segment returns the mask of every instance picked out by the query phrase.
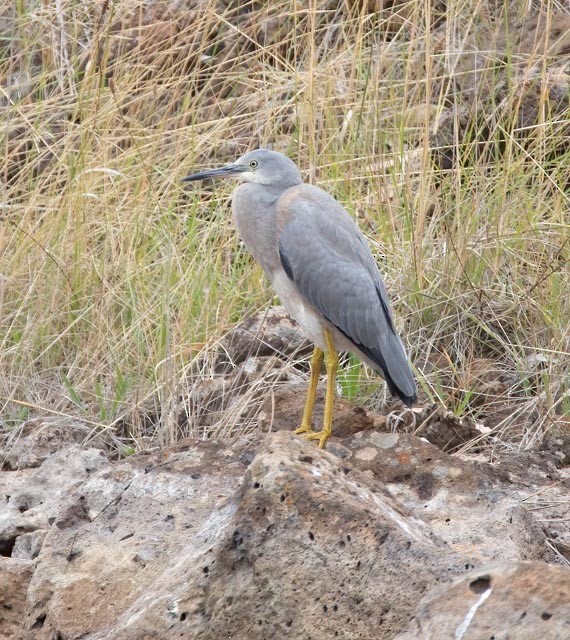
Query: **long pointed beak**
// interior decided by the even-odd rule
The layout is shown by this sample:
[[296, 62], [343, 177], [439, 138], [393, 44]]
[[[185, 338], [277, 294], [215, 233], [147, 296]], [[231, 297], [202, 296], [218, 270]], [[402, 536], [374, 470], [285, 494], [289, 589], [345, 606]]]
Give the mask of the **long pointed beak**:
[[231, 177], [235, 177], [242, 173], [247, 172], [250, 170], [248, 166], [232, 164], [216, 169], [207, 170], [187, 176], [182, 179], [183, 182], [206, 180], [217, 178]]

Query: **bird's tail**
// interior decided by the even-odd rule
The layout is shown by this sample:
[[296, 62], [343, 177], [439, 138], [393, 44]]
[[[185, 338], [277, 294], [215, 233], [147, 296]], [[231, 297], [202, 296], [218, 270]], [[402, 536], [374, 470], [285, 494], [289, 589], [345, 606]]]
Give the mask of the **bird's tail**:
[[376, 365], [376, 369], [384, 378], [392, 395], [397, 395], [409, 408], [417, 401], [417, 391], [415, 381], [409, 361], [403, 345], [399, 337], [395, 332], [389, 331], [378, 346], [371, 349], [358, 345], [359, 349]]

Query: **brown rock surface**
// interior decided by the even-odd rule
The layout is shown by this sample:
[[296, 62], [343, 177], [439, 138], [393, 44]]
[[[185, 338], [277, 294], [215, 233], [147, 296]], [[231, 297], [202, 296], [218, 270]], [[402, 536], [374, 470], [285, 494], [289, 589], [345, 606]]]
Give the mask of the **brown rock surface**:
[[419, 610], [409, 630], [397, 636], [395, 640], [484, 640], [492, 638], [496, 640], [561, 640], [570, 637], [570, 571], [566, 568], [535, 562], [500, 563], [489, 566], [458, 580], [451, 585], [438, 588], [431, 593], [420, 603]]
[[[438, 637], [463, 638], [556, 637], [564, 621], [561, 605], [567, 591], [570, 568], [554, 565], [570, 555], [568, 475], [558, 441], [552, 451], [502, 453], [492, 465], [479, 456], [451, 455], [416, 435], [390, 432], [390, 421], [340, 400], [333, 435], [323, 452], [290, 432], [299, 421], [305, 396], [304, 386], [289, 384], [275, 389], [271, 404], [267, 402], [260, 415], [262, 430], [278, 430], [243, 450], [197, 439], [188, 439], [163, 452], [156, 450], [111, 463], [103, 450], [82, 446], [76, 426], [37, 421], [27, 424], [18, 443], [4, 452], [5, 468], [0, 474], [0, 629], [6, 638], [86, 640], [157, 638], [310, 638], [317, 640], [334, 637], [375, 639]], [[472, 435], [452, 420], [426, 422], [427, 414], [402, 413], [398, 425], [419, 430], [445, 447], [451, 432], [458, 442]], [[506, 633], [522, 617], [537, 636]], [[539, 586], [541, 572], [549, 578]], [[314, 421], [320, 421], [318, 401]]]
[[[45, 417], [27, 421], [19, 432], [11, 437], [9, 443], [4, 448], [0, 448], [0, 468], [10, 470], [16, 470], [39, 467], [50, 455], [68, 445], [81, 443], [89, 439], [90, 431], [83, 425], [64, 418]], [[91, 439], [91, 446], [103, 447], [102, 438], [98, 436]]]
[[52, 524], [60, 509], [76, 487], [83, 483], [88, 477], [109, 464], [106, 455], [100, 449], [86, 448], [76, 444], [70, 445], [62, 444], [63, 448], [45, 457], [39, 467], [0, 472], [0, 556], [28, 559], [35, 557], [40, 548], [42, 535]]
[[285, 636], [295, 638], [317, 632], [328, 638], [343, 624], [353, 629], [356, 637], [367, 637], [372, 624], [391, 636], [408, 620], [411, 607], [430, 586], [462, 573], [477, 560], [455, 552], [387, 493], [382, 484], [351, 468], [329, 452], [321, 452], [290, 433], [281, 432], [266, 439], [244, 476], [245, 467], [229, 452], [204, 442], [185, 451], [172, 453], [162, 463], [141, 456], [121, 463], [87, 481], [63, 509], [46, 538], [30, 588], [26, 630], [29, 638], [76, 637], [139, 638], [143, 628], [148, 637], [173, 638], [183, 636], [200, 638]]
[[312, 346], [298, 326], [290, 317], [283, 306], [274, 306], [268, 308], [265, 312], [246, 319], [230, 331], [225, 337], [221, 344], [220, 355], [218, 359], [218, 369], [228, 365], [232, 367], [243, 362], [248, 358], [275, 355], [284, 357], [296, 354], [300, 356], [311, 352]]
[[[279, 637], [323, 639], [332, 637], [390, 639], [407, 628], [415, 612], [415, 625], [439, 619], [440, 588], [450, 589], [450, 628], [457, 629], [474, 603], [469, 586], [487, 563], [501, 557], [513, 576], [523, 576], [526, 565], [556, 571], [557, 581], [564, 586], [570, 570], [538, 562], [528, 565], [523, 559], [561, 560], [550, 548], [541, 525], [521, 505], [522, 497], [536, 495], [537, 487], [550, 471], [535, 470], [531, 481], [521, 472], [449, 455], [413, 435], [367, 431], [332, 439], [326, 452], [285, 431], [271, 434], [259, 444], [252, 458], [210, 442], [186, 440], [170, 450], [137, 455], [115, 463], [106, 463], [91, 473], [75, 471], [79, 482], [59, 495], [55, 521], [47, 519], [47, 535], [41, 527], [18, 535], [11, 553], [34, 558], [28, 561], [7, 556], [0, 567], [0, 581], [21, 574], [19, 594], [27, 592], [27, 609], [23, 610], [24, 597], [13, 598], [2, 614], [15, 630], [25, 614], [20, 636], [35, 640], [50, 638], [85, 639], [193, 638], [208, 640], [230, 637], [260, 639]], [[76, 445], [64, 445], [37, 468], [3, 472], [2, 476], [19, 477], [19, 495], [26, 495], [26, 485], [46, 466], [58, 470], [62, 460], [82, 460]], [[501, 602], [506, 620], [518, 610], [519, 602], [507, 589]], [[557, 612], [558, 600], [545, 589], [537, 606]], [[486, 568], [499, 590], [505, 569]], [[441, 587], [469, 571], [469, 580]], [[6, 521], [17, 515], [12, 510], [4, 513]]]
[[[457, 148], [474, 144], [472, 132], [476, 131], [477, 151], [473, 158], [477, 160], [489, 153], [501, 153], [500, 145], [496, 144], [497, 124], [503, 127], [524, 146], [536, 142], [535, 131], [539, 125], [544, 104], [548, 105], [549, 121], [558, 141], [557, 154], [567, 152], [568, 128], [569, 82], [566, 70], [570, 57], [570, 16], [563, 10], [553, 15], [526, 10], [524, 20], [497, 14], [497, 19], [483, 22], [465, 33], [462, 50], [458, 55], [456, 71], [449, 95], [449, 108], [440, 115], [432, 142], [437, 160], [442, 167], [450, 168], [456, 160]], [[448, 26], [442, 26], [439, 36], [435, 33], [433, 39], [443, 45]], [[519, 64], [510, 66], [510, 58], [519, 60]], [[468, 153], [462, 151], [461, 159], [464, 163]]]
[[381, 484], [350, 467], [330, 453], [317, 451], [307, 447], [305, 442], [284, 431], [269, 437], [248, 470], [232, 521], [232, 537], [222, 542], [209, 577], [210, 582], [204, 602], [210, 623], [199, 638], [230, 637], [238, 625], [241, 638], [292, 637], [331, 638], [341, 629], [350, 630], [345, 637], [373, 637], [370, 631], [380, 629], [387, 638], [396, 632], [408, 618], [410, 609], [426, 589], [452, 575], [462, 574], [473, 559], [456, 552], [435, 536], [425, 524], [399, 505]]
[[23, 622], [28, 588], [34, 569], [34, 564], [31, 560], [11, 559], [0, 557], [0, 640], [19, 640], [24, 638], [23, 631]]
[[44, 543], [29, 591], [26, 630], [27, 638], [80, 637], [134, 638], [149, 637], [164, 638], [179, 637], [182, 623], [188, 618], [186, 628], [199, 627], [203, 616], [201, 612], [211, 551], [225, 532], [235, 507], [228, 501], [240, 484], [245, 468], [233, 453], [217, 444], [188, 441], [169, 452], [163, 459], [160, 454], [140, 455], [121, 462], [91, 478], [64, 504]]
[[[307, 388], [306, 384], [288, 384], [276, 389], [271, 396], [265, 400], [262, 406], [260, 416], [260, 425], [263, 431], [278, 431], [282, 430], [291, 431], [293, 425], [300, 426], [302, 418]], [[381, 416], [374, 416], [366, 410], [338, 397], [335, 401], [335, 409], [333, 419], [333, 432], [336, 437], [345, 437], [352, 434], [377, 427]], [[323, 386], [318, 387], [312, 422], [316, 430], [323, 421], [325, 390]]]
[[[544, 531], [528, 511], [521, 506], [521, 501], [529, 494], [529, 480], [533, 471], [528, 466], [515, 475], [507, 460], [507, 468], [450, 456], [428, 442], [408, 434], [384, 433], [369, 431], [357, 434], [342, 444], [346, 449], [343, 457], [359, 468], [383, 482], [395, 497], [418, 517], [428, 522], [436, 534], [460, 552], [482, 555], [489, 559], [502, 559], [506, 558], [554, 560], [554, 554], [547, 545]], [[543, 481], [549, 481], [551, 469], [548, 465], [543, 473]], [[531, 487], [537, 487], [536, 482], [530, 482]]]

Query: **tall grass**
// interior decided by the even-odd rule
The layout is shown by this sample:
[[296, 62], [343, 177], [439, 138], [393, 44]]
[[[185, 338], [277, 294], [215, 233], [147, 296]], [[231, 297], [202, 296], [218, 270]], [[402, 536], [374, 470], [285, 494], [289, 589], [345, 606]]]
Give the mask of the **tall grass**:
[[[567, 270], [570, 172], [569, 119], [562, 87], [568, 87], [568, 46], [554, 26], [567, 19], [559, 2], [536, 3], [546, 28], [517, 27], [528, 3], [512, 2], [507, 13], [488, 1], [435, 3], [413, 0], [381, 13], [368, 11], [367, 3], [303, 1], [233, 3], [205, 0], [180, 6], [131, 0], [42, 3], [24, 0], [3, 3], [0, 65], [3, 143], [0, 248], [0, 417], [6, 434], [31, 414], [69, 415], [139, 442], [147, 435], [169, 442], [189, 432], [177, 419], [178, 398], [198, 381], [216, 376], [207, 360], [215, 342], [239, 319], [273, 302], [263, 275], [242, 248], [231, 223], [228, 206], [229, 185], [187, 190], [178, 179], [196, 167], [231, 160], [251, 148], [270, 145], [291, 155], [311, 181], [333, 193], [359, 221], [377, 252], [420, 382], [423, 401], [442, 403], [461, 415], [487, 415], [509, 408], [493, 425], [504, 438], [529, 445], [570, 412], [569, 384], [570, 290]], [[481, 377], [472, 374], [483, 361], [499, 373], [481, 405]]]

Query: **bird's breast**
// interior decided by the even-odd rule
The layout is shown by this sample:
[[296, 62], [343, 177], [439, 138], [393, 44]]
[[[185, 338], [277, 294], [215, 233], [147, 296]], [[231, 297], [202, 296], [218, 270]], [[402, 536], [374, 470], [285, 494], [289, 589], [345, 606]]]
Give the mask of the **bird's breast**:
[[324, 327], [322, 319], [320, 315], [299, 293], [295, 285], [288, 277], [281, 267], [280, 269], [271, 274], [271, 279], [272, 285], [280, 300], [290, 314], [300, 326], [308, 339], [312, 341], [315, 345], [324, 350], [326, 347], [324, 333]]

